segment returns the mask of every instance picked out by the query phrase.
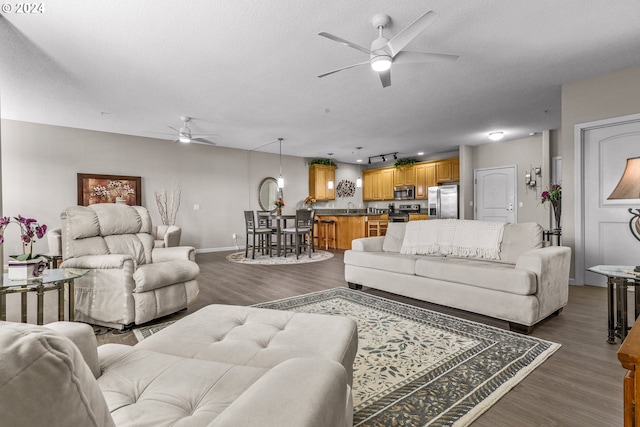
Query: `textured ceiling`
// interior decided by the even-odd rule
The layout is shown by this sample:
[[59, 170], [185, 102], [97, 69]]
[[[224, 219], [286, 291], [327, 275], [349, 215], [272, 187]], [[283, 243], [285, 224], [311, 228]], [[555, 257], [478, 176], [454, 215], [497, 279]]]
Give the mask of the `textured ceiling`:
[[[264, 144], [282, 136], [282, 153], [314, 158], [332, 152], [337, 160], [355, 162], [357, 145], [363, 157], [398, 151], [403, 158], [419, 152], [434, 153], [452, 150], [461, 144], [486, 144], [489, 130], [505, 130], [507, 139], [521, 138], [532, 132], [560, 128], [561, 84], [640, 64], [640, 4], [639, 0], [435, 1], [323, 0], [254, 0], [179, 1], [175, 0], [69, 0], [44, 2], [44, 12], [31, 14], [4, 13], [0, 19], [0, 97], [2, 118], [174, 140], [168, 125], [180, 127], [179, 115], [193, 116], [192, 133], [213, 133], [219, 146], [277, 152], [278, 144]], [[408, 46], [406, 50], [459, 54], [457, 62], [432, 64], [395, 64], [392, 68], [392, 86], [383, 89], [377, 76], [368, 66], [346, 70], [320, 79], [316, 75], [369, 59], [367, 55], [317, 35], [323, 30], [368, 48], [377, 35], [369, 20], [379, 12], [390, 15], [393, 23], [384, 33], [391, 37], [427, 10], [434, 10], [437, 19]]]

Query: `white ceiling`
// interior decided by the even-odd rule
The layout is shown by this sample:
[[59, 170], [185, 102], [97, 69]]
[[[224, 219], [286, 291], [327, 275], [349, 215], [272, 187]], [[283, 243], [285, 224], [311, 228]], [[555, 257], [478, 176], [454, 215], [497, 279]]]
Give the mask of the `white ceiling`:
[[[640, 65], [640, 0], [435, 1], [327, 0], [208, 0], [188, 1], [166, 0], [59, 0], [43, 2], [44, 13], [24, 14], [4, 13], [0, 19], [0, 108], [2, 118], [173, 140], [167, 125], [180, 127], [179, 115], [194, 116], [191, 126], [194, 133], [216, 133], [213, 139], [221, 146], [250, 150], [282, 136], [282, 153], [315, 158], [333, 151], [335, 160], [355, 162], [355, 147], [360, 146], [363, 157], [398, 151], [401, 157], [414, 157], [416, 152], [434, 153], [452, 150], [461, 144], [485, 144], [488, 131], [505, 130], [507, 139], [521, 138], [532, 132], [560, 128], [561, 84], [630, 66]], [[434, 10], [437, 19], [405, 49], [409, 50], [459, 54], [458, 62], [437, 64], [397, 64], [392, 67], [392, 86], [383, 89], [377, 76], [368, 66], [350, 69], [319, 79], [316, 75], [369, 59], [365, 54], [317, 35], [323, 30], [368, 48], [377, 35], [369, 20], [378, 13], [390, 14], [393, 23], [384, 33], [391, 37], [427, 10]], [[269, 144], [259, 151], [278, 152], [278, 144]]]

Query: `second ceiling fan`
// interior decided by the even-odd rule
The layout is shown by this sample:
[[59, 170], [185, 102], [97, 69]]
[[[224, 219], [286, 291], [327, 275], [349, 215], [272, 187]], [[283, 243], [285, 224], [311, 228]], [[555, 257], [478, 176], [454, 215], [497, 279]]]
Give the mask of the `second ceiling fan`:
[[325, 32], [318, 33], [319, 35], [370, 55], [370, 60], [348, 66], [319, 75], [320, 78], [330, 75], [343, 70], [365, 65], [370, 65], [373, 70], [378, 72], [383, 87], [391, 86], [391, 78], [390, 73], [392, 63], [397, 64], [439, 62], [450, 62], [458, 59], [458, 55], [434, 53], [402, 51], [403, 49], [431, 23], [435, 15], [434, 11], [428, 11], [415, 20], [390, 40], [383, 36], [383, 31], [391, 21], [389, 16], [381, 14], [373, 17], [371, 23], [379, 31], [379, 37], [372, 42], [370, 50], [349, 41]]

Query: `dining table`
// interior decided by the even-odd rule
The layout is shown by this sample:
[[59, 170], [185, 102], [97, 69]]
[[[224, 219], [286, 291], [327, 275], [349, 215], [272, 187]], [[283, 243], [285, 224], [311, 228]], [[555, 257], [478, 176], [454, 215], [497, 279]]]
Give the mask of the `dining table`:
[[296, 216], [294, 215], [283, 215], [271, 214], [269, 217], [271, 221], [272, 227], [275, 221], [277, 235], [276, 244], [276, 256], [280, 257], [283, 245], [282, 239], [283, 235], [282, 230], [287, 227], [287, 220], [295, 220]]

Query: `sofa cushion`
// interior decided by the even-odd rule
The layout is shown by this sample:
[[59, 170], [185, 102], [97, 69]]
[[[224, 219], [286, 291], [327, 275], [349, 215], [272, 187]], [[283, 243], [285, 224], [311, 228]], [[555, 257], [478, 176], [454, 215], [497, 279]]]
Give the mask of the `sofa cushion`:
[[170, 261], [140, 265], [133, 274], [135, 285], [135, 292], [145, 292], [171, 285], [190, 281], [195, 279], [199, 273], [199, 266], [195, 263], [189, 260], [174, 260]]
[[416, 259], [420, 258], [420, 255], [408, 255], [391, 252], [367, 252], [351, 250], [344, 253], [344, 262], [345, 264], [404, 274], [415, 275], [415, 265]]
[[137, 344], [136, 348], [149, 350], [191, 358], [211, 360], [242, 365], [270, 368], [288, 359], [299, 357], [321, 357], [339, 362], [344, 366], [349, 378], [352, 378], [353, 364], [357, 350], [357, 327], [354, 321], [346, 317], [272, 310], [252, 307], [221, 305], [209, 305], [188, 316]]
[[387, 230], [384, 239], [382, 248], [384, 252], [394, 252], [399, 253], [401, 249], [404, 238], [407, 222], [389, 222]]
[[516, 269], [514, 265], [486, 260], [452, 257], [437, 257], [425, 256], [417, 259], [415, 269], [416, 275], [444, 281], [452, 282], [522, 295], [531, 295], [536, 293], [537, 287], [536, 275], [532, 272], [524, 270]]
[[500, 260], [504, 262], [515, 264], [519, 256], [532, 249], [541, 248], [543, 244], [542, 239], [542, 227], [533, 221], [528, 223], [510, 224], [505, 224], [500, 251]]
[[114, 426], [107, 405], [94, 376], [77, 347], [67, 338], [60, 334], [47, 328], [26, 324], [0, 322], [0, 415], [0, 424], [4, 426], [34, 426], [45, 425], [55, 427], [71, 426], [104, 427]]

